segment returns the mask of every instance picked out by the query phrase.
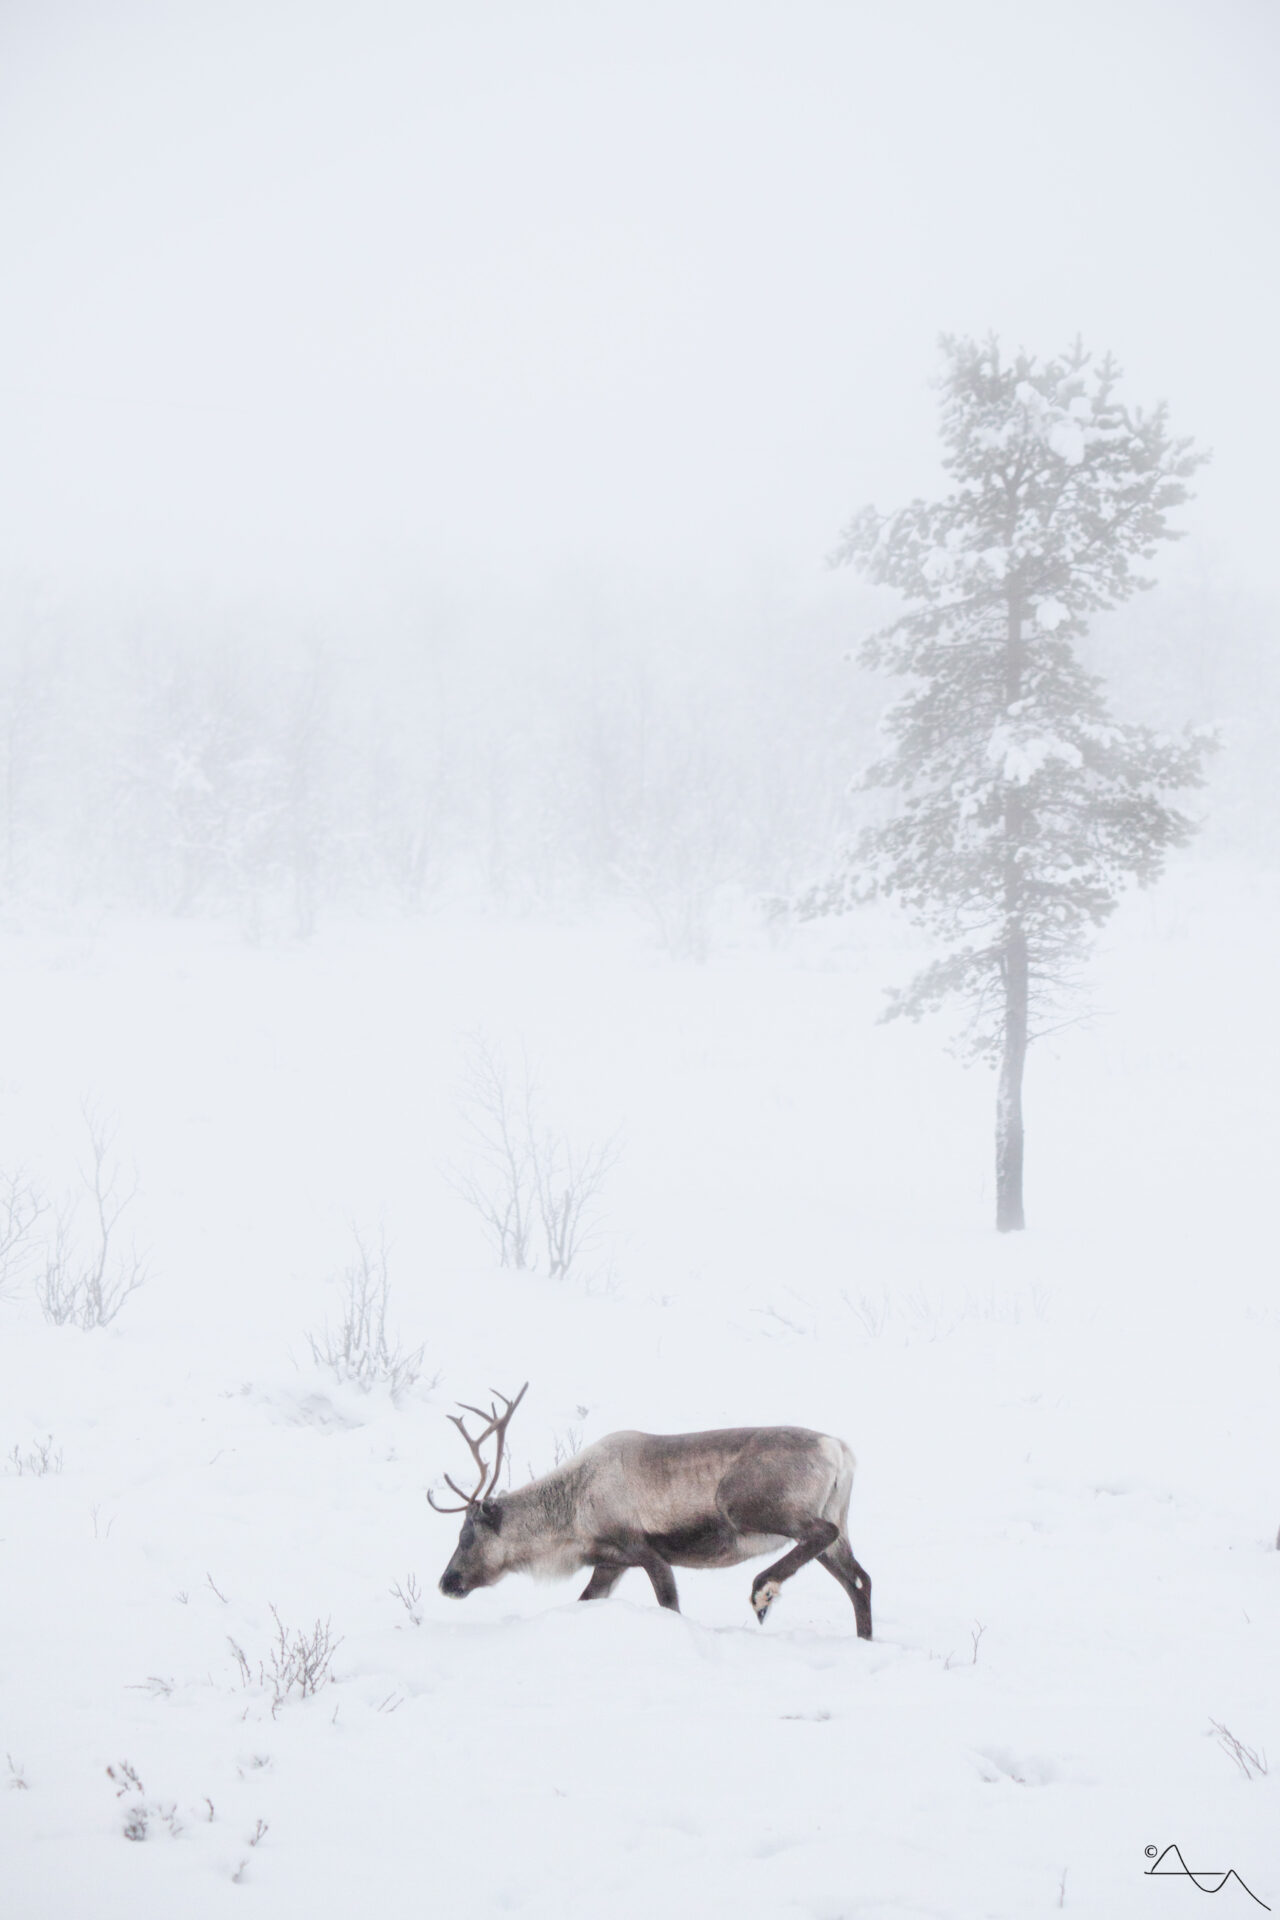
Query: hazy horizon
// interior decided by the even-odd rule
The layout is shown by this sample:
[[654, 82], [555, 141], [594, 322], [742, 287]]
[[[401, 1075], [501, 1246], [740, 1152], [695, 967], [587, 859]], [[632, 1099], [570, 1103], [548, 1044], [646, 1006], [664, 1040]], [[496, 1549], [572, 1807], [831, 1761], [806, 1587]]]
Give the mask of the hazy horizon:
[[0, 323], [7, 430], [0, 466], [0, 561], [36, 594], [111, 596], [129, 609], [261, 606], [288, 620], [392, 620], [406, 606], [591, 607], [646, 593], [820, 598], [823, 558], [850, 512], [937, 487], [934, 376], [941, 332], [984, 334], [1048, 355], [1076, 336], [1120, 358], [1132, 402], [1170, 401], [1174, 427], [1215, 451], [1186, 514], [1199, 565], [1269, 593], [1275, 503], [1268, 430], [1280, 407], [1275, 246], [1277, 21], [1265, 5], [901, 6], [412, 7], [23, 5], [9, 4], [0, 33], [0, 238], [10, 275]]

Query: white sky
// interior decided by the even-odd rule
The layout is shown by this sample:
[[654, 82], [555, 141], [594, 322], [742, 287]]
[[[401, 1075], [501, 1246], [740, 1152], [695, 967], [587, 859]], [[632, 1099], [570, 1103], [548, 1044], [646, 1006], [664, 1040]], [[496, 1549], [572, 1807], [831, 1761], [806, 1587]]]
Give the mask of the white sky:
[[386, 584], [547, 593], [562, 579], [815, 571], [851, 510], [936, 486], [933, 394], [937, 334], [995, 328], [1008, 343], [1054, 351], [1076, 332], [1120, 355], [1134, 400], [1170, 398], [1175, 426], [1215, 448], [1188, 522], [1238, 578], [1270, 580], [1277, 503], [1274, 446], [1280, 387], [1277, 8], [1254, 0], [975, 4], [555, 0], [364, 0], [347, 5], [4, 0], [0, 8], [0, 403], [0, 562], [64, 585], [110, 581], [138, 593], [243, 593], [356, 608]]

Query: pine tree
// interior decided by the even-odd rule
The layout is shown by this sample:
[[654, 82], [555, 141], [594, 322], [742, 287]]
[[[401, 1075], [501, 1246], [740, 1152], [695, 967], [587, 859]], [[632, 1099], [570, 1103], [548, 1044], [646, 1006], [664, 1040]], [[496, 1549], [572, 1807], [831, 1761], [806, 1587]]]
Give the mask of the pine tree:
[[1154, 584], [1132, 568], [1175, 534], [1167, 516], [1189, 497], [1187, 480], [1207, 456], [1169, 433], [1166, 410], [1130, 411], [1115, 396], [1120, 371], [1109, 356], [1095, 365], [1079, 343], [1059, 359], [1001, 361], [998, 341], [943, 340], [941, 431], [952, 491], [935, 504], [917, 500], [889, 517], [867, 508], [852, 521], [832, 559], [904, 594], [908, 610], [861, 647], [862, 663], [910, 679], [883, 723], [890, 749], [863, 777], [864, 788], [896, 789], [901, 801], [891, 818], [866, 830], [842, 876], [809, 897], [809, 912], [837, 910], [876, 893], [896, 898], [948, 951], [892, 995], [886, 1016], [919, 1017], [954, 996], [969, 1010], [968, 1048], [999, 1066], [996, 1136], [997, 1228], [1024, 1227], [1022, 1084], [1027, 1047], [1045, 1023], [1060, 1020], [1091, 930], [1110, 916], [1127, 881], [1148, 884], [1160, 874], [1167, 851], [1188, 841], [1194, 823], [1160, 796], [1200, 785], [1207, 735], [1170, 740], [1111, 716], [1101, 681], [1076, 656], [1089, 617]]

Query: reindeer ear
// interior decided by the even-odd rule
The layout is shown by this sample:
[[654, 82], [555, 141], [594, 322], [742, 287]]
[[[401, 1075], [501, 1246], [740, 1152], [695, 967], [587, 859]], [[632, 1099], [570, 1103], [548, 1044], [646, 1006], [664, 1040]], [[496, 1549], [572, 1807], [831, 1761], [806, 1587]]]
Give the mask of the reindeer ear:
[[478, 1504], [477, 1516], [481, 1522], [496, 1533], [501, 1530], [503, 1511], [501, 1504], [494, 1499], [485, 1499]]

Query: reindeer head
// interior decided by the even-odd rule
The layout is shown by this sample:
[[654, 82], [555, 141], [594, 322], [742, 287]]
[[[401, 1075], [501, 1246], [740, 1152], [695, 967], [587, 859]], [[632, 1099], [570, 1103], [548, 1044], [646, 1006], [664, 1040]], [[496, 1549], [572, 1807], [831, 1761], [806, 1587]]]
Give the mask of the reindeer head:
[[[513, 1400], [494, 1391], [494, 1402], [487, 1413], [461, 1402], [462, 1414], [448, 1416], [465, 1439], [479, 1473], [476, 1485], [468, 1494], [446, 1474], [445, 1483], [459, 1499], [460, 1505], [442, 1507], [428, 1492], [428, 1499], [435, 1511], [465, 1514], [457, 1546], [438, 1584], [441, 1593], [461, 1599], [476, 1588], [494, 1584], [509, 1568], [501, 1537], [503, 1510], [501, 1501], [493, 1497], [502, 1463], [507, 1427], [527, 1388], [527, 1381]], [[464, 1416], [468, 1412], [484, 1423], [480, 1432], [474, 1435], [468, 1430]], [[496, 1435], [496, 1446], [491, 1466], [481, 1450]], [[497, 1402], [503, 1402], [504, 1411], [499, 1414]]]

